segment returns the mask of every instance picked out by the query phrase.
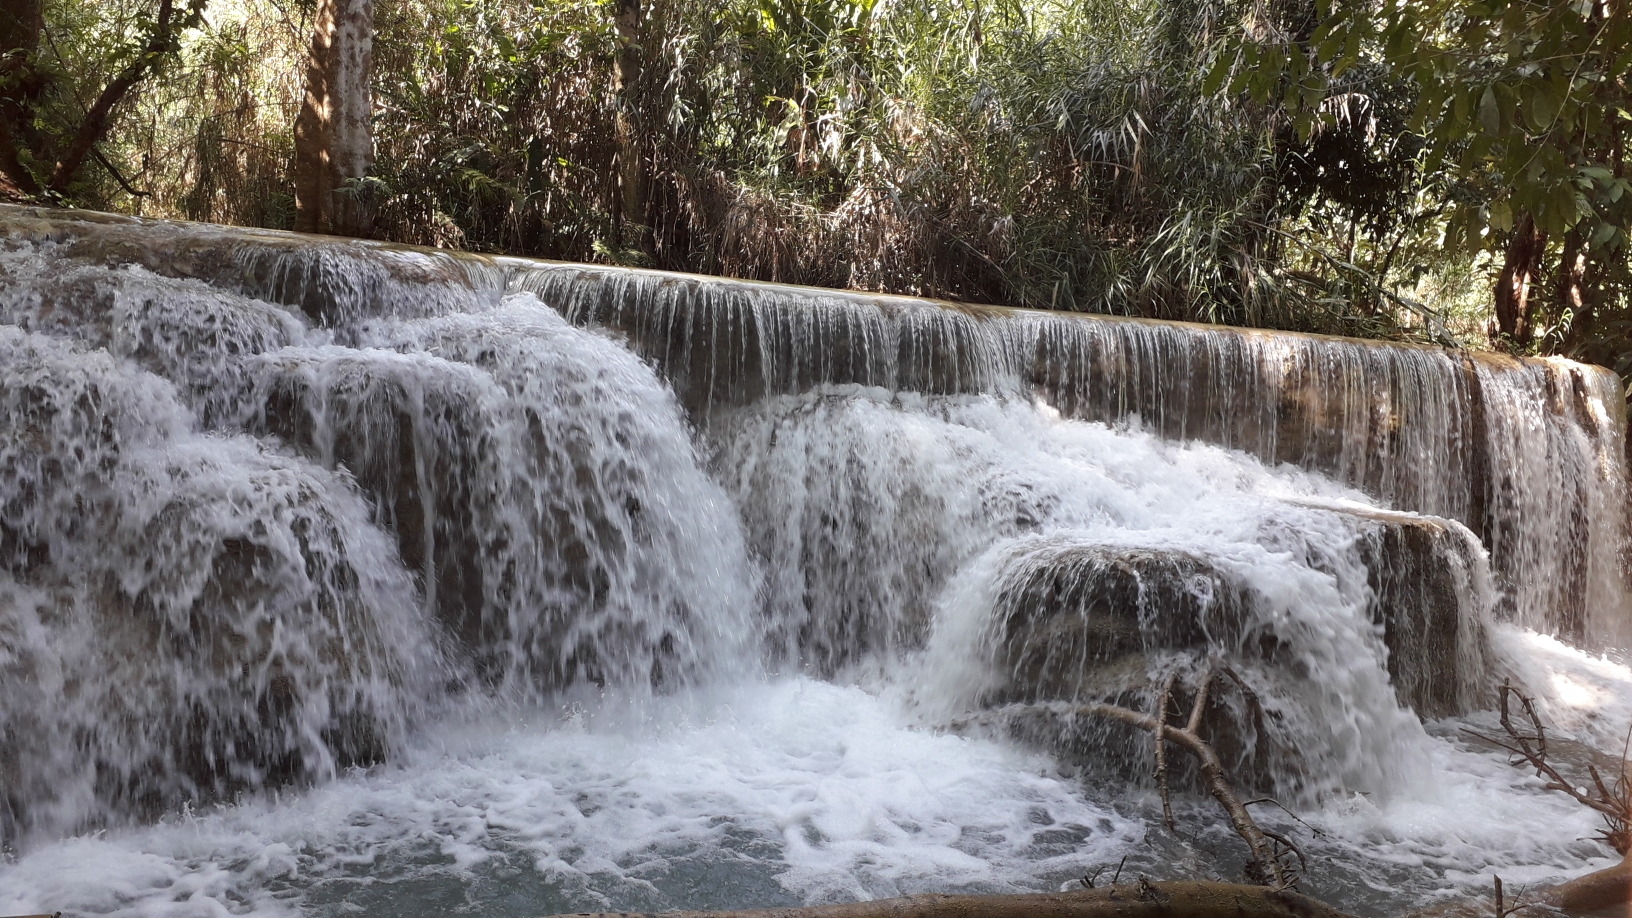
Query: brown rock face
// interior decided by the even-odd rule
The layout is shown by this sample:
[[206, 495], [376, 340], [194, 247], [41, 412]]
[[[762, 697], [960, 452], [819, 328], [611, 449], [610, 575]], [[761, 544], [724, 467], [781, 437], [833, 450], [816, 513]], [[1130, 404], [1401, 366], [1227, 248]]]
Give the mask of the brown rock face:
[[[998, 596], [994, 660], [1002, 681], [983, 701], [992, 708], [1022, 703], [1008, 722], [1011, 732], [1076, 756], [1135, 775], [1149, 769], [1149, 735], [1134, 728], [1074, 714], [1073, 705], [1108, 703], [1144, 712], [1154, 711], [1163, 674], [1196, 670], [1204, 658], [1233, 668], [1244, 681], [1208, 700], [1201, 728], [1234, 775], [1262, 789], [1296, 787], [1300, 773], [1299, 752], [1278, 729], [1278, 715], [1260, 705], [1250, 685], [1278, 685], [1272, 695], [1295, 699], [1299, 683], [1322, 678], [1265, 624], [1270, 618], [1256, 607], [1263, 599], [1209, 559], [1184, 552], [1108, 546], [1082, 545], [1036, 552], [1016, 563]], [[1482, 697], [1487, 679], [1483, 610], [1488, 609], [1488, 584], [1477, 583], [1478, 545], [1464, 528], [1444, 520], [1392, 512], [1326, 509], [1355, 531], [1369, 594], [1368, 607], [1387, 648], [1389, 677], [1399, 701], [1426, 719], [1465, 713]], [[1181, 675], [1171, 700], [1173, 714], [1188, 710], [1195, 698]]]
[[1479, 547], [1470, 532], [1446, 520], [1402, 514], [1354, 512], [1352, 517], [1363, 532], [1360, 546], [1373, 594], [1371, 605], [1372, 619], [1383, 626], [1390, 678], [1401, 701], [1426, 719], [1469, 713], [1486, 695], [1488, 642], [1479, 608], [1490, 600], [1490, 585], [1480, 581]]

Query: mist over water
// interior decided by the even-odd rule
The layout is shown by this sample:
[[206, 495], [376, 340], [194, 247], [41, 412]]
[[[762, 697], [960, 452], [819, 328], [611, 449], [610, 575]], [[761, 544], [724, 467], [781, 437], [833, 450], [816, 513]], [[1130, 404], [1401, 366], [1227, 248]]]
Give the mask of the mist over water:
[[1525, 684], [1560, 734], [1608, 749], [1632, 715], [1625, 645], [1623, 419], [1617, 380], [1592, 368], [1225, 330], [951, 309], [910, 301], [575, 267], [488, 263], [191, 226], [60, 228], [44, 242], [22, 222], [0, 252], [0, 914], [397, 914], [403, 905], [495, 915], [830, 902], [921, 892], [1055, 890], [1106, 864], [1153, 876], [1238, 876], [1245, 853], [1203, 797], [1180, 796], [1188, 841], [1161, 830], [1144, 739], [1061, 716], [1077, 702], [1109, 700], [1147, 710], [1165, 673], [1230, 668], [1207, 722], [1243, 785], [1277, 795], [1323, 835], [1263, 812], [1308, 841], [1311, 893], [1366, 914], [1471, 888], [1575, 873], [1603, 859], [1588, 813], [1459, 737], [1460, 724], [1481, 725], [1501, 677]]

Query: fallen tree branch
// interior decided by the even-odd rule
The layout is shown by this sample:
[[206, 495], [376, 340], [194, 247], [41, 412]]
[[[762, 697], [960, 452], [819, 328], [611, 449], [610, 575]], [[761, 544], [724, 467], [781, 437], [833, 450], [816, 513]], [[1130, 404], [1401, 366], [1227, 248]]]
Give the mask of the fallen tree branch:
[[[665, 918], [1158, 918], [1230, 916], [1237, 918], [1295, 915], [1343, 918], [1343, 913], [1293, 891], [1286, 882], [1295, 875], [1284, 862], [1288, 852], [1302, 861], [1303, 853], [1284, 836], [1258, 828], [1247, 809], [1253, 804], [1277, 802], [1265, 797], [1242, 803], [1228, 783], [1216, 752], [1198, 733], [1211, 685], [1219, 674], [1231, 678], [1249, 696], [1250, 689], [1226, 666], [1204, 671], [1184, 728], [1166, 722], [1177, 677], [1163, 680], [1155, 717], [1112, 704], [1022, 703], [985, 711], [957, 723], [1038, 712], [1062, 716], [1079, 715], [1116, 721], [1150, 731], [1162, 742], [1176, 742], [1196, 757], [1209, 790], [1229, 814], [1232, 826], [1253, 852], [1247, 875], [1255, 885], [1194, 881], [1152, 882], [1142, 877], [1137, 884], [1092, 888], [1099, 873], [1082, 881], [1089, 888], [1081, 892], [1003, 896], [921, 896], [845, 905], [728, 912], [665, 912]], [[1508, 684], [1500, 697], [1501, 721], [1510, 741], [1480, 737], [1515, 755], [1514, 764], [1534, 766], [1552, 789], [1562, 790], [1604, 815], [1610, 826], [1604, 837], [1612, 846], [1626, 837], [1624, 828], [1632, 818], [1632, 770], [1624, 751], [1620, 776], [1612, 786], [1590, 765], [1597, 798], [1568, 781], [1547, 759], [1546, 733], [1532, 700]], [[1498, 879], [1494, 911], [1503, 918], [1530, 913], [1596, 914], [1632, 904], [1632, 856], [1617, 846], [1624, 858], [1618, 865], [1552, 886], [1526, 889], [1510, 901]], [[1409, 913], [1409, 918], [1490, 918], [1491, 900], [1460, 899]], [[1515, 724], [1509, 697], [1517, 698], [1530, 726], [1528, 733]], [[1158, 784], [1167, 780], [1165, 750], [1157, 753]]]
[[[1587, 769], [1597, 792], [1596, 796], [1567, 778], [1549, 761], [1546, 731], [1531, 698], [1509, 683], [1500, 686], [1499, 703], [1500, 723], [1507, 736], [1508, 742], [1470, 730], [1464, 732], [1510, 752], [1512, 765], [1527, 765], [1546, 781], [1545, 789], [1563, 792], [1602, 815], [1605, 823], [1602, 839], [1624, 857], [1632, 850], [1632, 782], [1625, 748], [1618, 778], [1613, 788], [1607, 785], [1595, 766], [1588, 764]], [[1528, 733], [1513, 723], [1510, 698], [1517, 698], [1528, 723]], [[1627, 741], [1632, 744], [1632, 730]]]
[[1326, 833], [1307, 822], [1279, 801], [1271, 797], [1262, 797], [1247, 801], [1243, 804], [1249, 807], [1255, 805], [1265, 803], [1273, 804], [1288, 816], [1306, 828], [1316, 837], [1325, 837]]
[[1156, 778], [1168, 827], [1173, 829], [1164, 743], [1171, 741], [1195, 757], [1208, 792], [1224, 809], [1236, 834], [1247, 844], [1251, 856], [1245, 871], [1250, 882], [1277, 889], [1294, 888], [1300, 873], [1287, 863], [1286, 856], [1293, 853], [1302, 865], [1303, 855], [1287, 837], [1262, 831], [1231, 785], [1221, 760], [1211, 745], [1198, 734], [1208, 700], [1210, 687], [1219, 675], [1227, 675], [1240, 685], [1240, 677], [1227, 667], [1208, 667], [1199, 679], [1193, 704], [1183, 728], [1167, 722], [1169, 700], [1177, 677], [1167, 676], [1159, 695], [1156, 717], [1109, 703], [1068, 704], [1060, 703], [1020, 703], [982, 712], [978, 720], [1040, 710], [1059, 715], [1077, 714], [1122, 723], [1152, 732], [1157, 741]]
[[[1176, 825], [1172, 810], [1166, 755], [1166, 741], [1159, 731], [1152, 731], [1155, 763], [1154, 776], [1159, 790], [1165, 827], [1171, 832], [1176, 832]], [[1157, 706], [1157, 720], [1166, 723], [1172, 691], [1177, 677], [1176, 670], [1167, 676], [1159, 696]]]
[[833, 905], [736, 911], [681, 911], [660, 913], [580, 913], [579, 918], [1182, 918], [1346, 918], [1350, 916], [1293, 890], [1204, 881], [1142, 881], [1137, 883], [1059, 893], [1007, 895], [925, 895]]

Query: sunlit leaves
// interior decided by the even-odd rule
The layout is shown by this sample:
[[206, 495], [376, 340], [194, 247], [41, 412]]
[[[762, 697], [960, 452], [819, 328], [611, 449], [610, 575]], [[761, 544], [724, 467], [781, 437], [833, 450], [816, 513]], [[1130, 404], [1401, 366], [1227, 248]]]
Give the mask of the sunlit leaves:
[[1241, 94], [1262, 104], [1273, 98], [1301, 136], [1307, 138], [1333, 117], [1322, 105], [1344, 73], [1364, 58], [1375, 61], [1414, 88], [1416, 103], [1406, 128], [1423, 138], [1422, 169], [1463, 194], [1485, 198], [1477, 207], [1450, 201], [1451, 237], [1478, 246], [1491, 244], [1526, 212], [1553, 239], [1580, 228], [1594, 247], [1614, 246], [1626, 237], [1632, 214], [1620, 184], [1627, 172], [1627, 117], [1632, 91], [1632, 21], [1625, 4], [1570, 0], [1427, 0], [1423, 2], [1327, 0], [1318, 26], [1307, 37], [1286, 36], [1248, 24], [1241, 34], [1224, 42], [1209, 72], [1208, 89]]

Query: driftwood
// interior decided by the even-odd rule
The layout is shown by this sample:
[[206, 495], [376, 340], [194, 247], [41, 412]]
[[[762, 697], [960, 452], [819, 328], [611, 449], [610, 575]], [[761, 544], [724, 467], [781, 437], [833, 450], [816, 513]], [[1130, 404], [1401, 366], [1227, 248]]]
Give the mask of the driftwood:
[[[1354, 918], [1295, 890], [1206, 881], [1151, 881], [1141, 878], [1138, 882], [1069, 892], [1009, 895], [925, 895], [833, 905], [732, 911], [681, 911], [658, 913], [582, 913], [551, 918]], [[1509, 918], [1516, 915], [1591, 915], [1632, 902], [1632, 861], [1623, 861], [1621, 865], [1552, 887], [1524, 891], [1508, 900], [1502, 897], [1499, 878], [1495, 901], [1465, 900], [1411, 913], [1406, 918]]]
[[1632, 903], [1632, 858], [1624, 858], [1619, 865], [1574, 879], [1536, 894], [1539, 902], [1572, 914], [1582, 914], [1602, 911]]
[[682, 911], [648, 915], [639, 913], [584, 913], [578, 918], [1244, 918], [1350, 918], [1346, 914], [1294, 891], [1257, 886], [1200, 881], [1141, 882], [1068, 892], [1012, 895], [923, 895], [836, 905], [737, 911]]
[[1221, 676], [1228, 676], [1246, 691], [1236, 674], [1227, 667], [1207, 667], [1196, 684], [1194, 701], [1182, 727], [1169, 722], [1168, 713], [1178, 674], [1169, 674], [1162, 684], [1155, 716], [1105, 702], [1071, 705], [1044, 703], [1007, 705], [982, 714], [978, 720], [1036, 711], [1067, 715], [1073, 714], [1115, 721], [1149, 731], [1154, 737], [1155, 777], [1161, 797], [1164, 821], [1169, 830], [1174, 829], [1168, 777], [1167, 742], [1176, 744], [1195, 758], [1209, 794], [1223, 807], [1234, 831], [1247, 844], [1251, 857], [1245, 873], [1253, 883], [1277, 889], [1295, 888], [1299, 872], [1287, 862], [1288, 853], [1302, 862], [1302, 855], [1288, 838], [1261, 828], [1232, 786], [1216, 750], [1198, 734], [1213, 683]]
[[[1503, 683], [1499, 696], [1500, 723], [1506, 734], [1506, 741], [1469, 730], [1465, 732], [1510, 752], [1510, 765], [1532, 767], [1538, 776], [1546, 780], [1546, 788], [1565, 793], [1601, 815], [1606, 823], [1600, 837], [1619, 854], [1626, 856], [1632, 849], [1632, 758], [1624, 746], [1618, 775], [1613, 785], [1608, 784], [1595, 766], [1588, 764], [1587, 769], [1593, 784], [1578, 784], [1564, 777], [1549, 760], [1545, 728], [1535, 710], [1532, 699], [1508, 683]], [[1516, 697], [1528, 722], [1527, 729], [1514, 725], [1510, 701]], [[1629, 729], [1627, 745], [1632, 748], [1632, 730]]]

